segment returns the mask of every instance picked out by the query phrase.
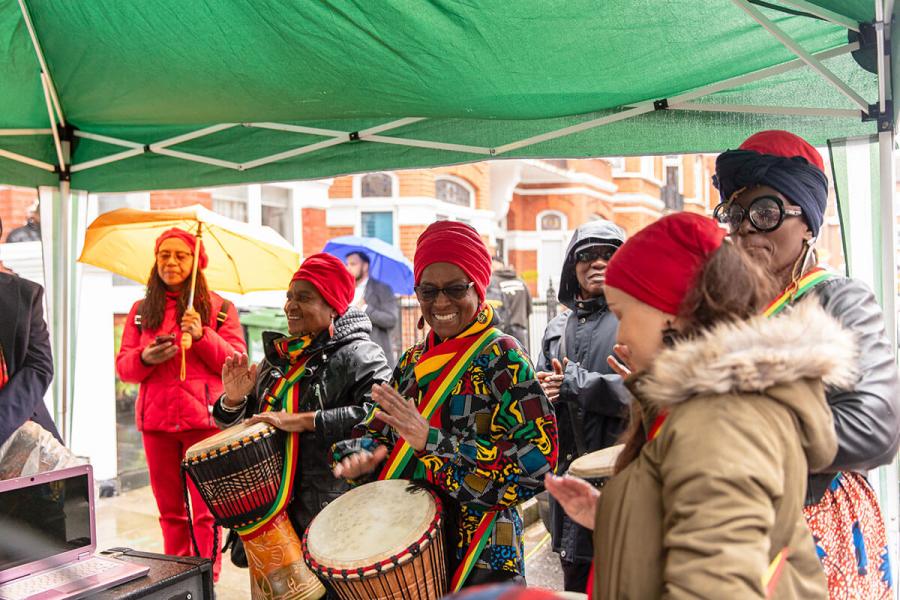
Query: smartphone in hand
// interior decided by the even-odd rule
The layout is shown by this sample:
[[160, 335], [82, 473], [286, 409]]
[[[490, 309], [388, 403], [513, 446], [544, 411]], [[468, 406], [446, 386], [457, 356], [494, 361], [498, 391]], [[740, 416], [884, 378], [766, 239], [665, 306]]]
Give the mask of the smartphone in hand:
[[154, 343], [155, 345], [159, 345], [168, 342], [174, 342], [175, 338], [174, 334], [164, 335], [156, 336]]

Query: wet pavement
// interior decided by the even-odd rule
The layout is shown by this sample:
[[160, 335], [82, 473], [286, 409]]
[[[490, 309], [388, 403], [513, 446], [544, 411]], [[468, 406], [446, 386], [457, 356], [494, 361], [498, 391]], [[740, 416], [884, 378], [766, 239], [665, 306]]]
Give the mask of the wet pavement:
[[[96, 522], [99, 550], [114, 547], [125, 547], [150, 552], [162, 553], [163, 545], [155, 502], [149, 487], [144, 487], [110, 498], [98, 498], [97, 503], [97, 517]], [[557, 555], [550, 551], [549, 537], [539, 521], [526, 531], [525, 549], [526, 555], [526, 575], [529, 585], [558, 590], [562, 589], [562, 576]], [[245, 600], [249, 598], [249, 579], [246, 570], [233, 566], [226, 555], [223, 560], [220, 578], [215, 587], [217, 600]]]

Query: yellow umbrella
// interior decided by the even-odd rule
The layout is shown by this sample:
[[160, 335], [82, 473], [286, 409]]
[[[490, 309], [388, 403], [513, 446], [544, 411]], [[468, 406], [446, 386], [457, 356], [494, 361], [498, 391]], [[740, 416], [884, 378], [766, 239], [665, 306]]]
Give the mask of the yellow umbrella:
[[170, 228], [177, 227], [195, 235], [199, 232], [210, 262], [204, 272], [209, 289], [243, 294], [251, 291], [278, 290], [286, 289], [290, 280], [300, 263], [300, 256], [287, 241], [271, 228], [263, 226], [254, 226], [218, 215], [199, 204], [171, 210], [141, 210], [125, 208], [108, 212], [95, 219], [86, 230], [84, 248], [78, 262], [99, 267], [145, 285], [154, 261], [154, 244], [158, 236]]
[[[93, 221], [86, 230], [84, 248], [78, 262], [96, 266], [144, 284], [154, 263], [155, 240], [166, 230], [177, 227], [197, 236], [198, 244], [202, 240], [209, 261], [204, 273], [209, 288], [220, 291], [243, 293], [254, 291], [286, 289], [300, 262], [300, 256], [287, 241], [271, 228], [263, 226], [257, 227], [221, 216], [199, 205], [172, 210], [141, 210], [125, 208], [105, 213]], [[185, 379], [185, 351], [191, 347], [192, 338], [188, 332], [182, 335], [182, 359], [181, 380]], [[197, 266], [200, 261], [194, 260], [188, 307], [193, 305]], [[200, 254], [195, 246], [194, 257]]]

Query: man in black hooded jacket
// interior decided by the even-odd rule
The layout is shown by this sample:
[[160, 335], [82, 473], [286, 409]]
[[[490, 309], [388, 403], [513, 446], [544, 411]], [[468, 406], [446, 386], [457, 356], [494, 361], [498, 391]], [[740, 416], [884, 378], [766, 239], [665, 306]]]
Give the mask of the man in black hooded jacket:
[[[564, 473], [574, 459], [586, 453], [614, 445], [626, 425], [628, 396], [620, 377], [607, 365], [607, 357], [613, 353], [619, 321], [608, 309], [603, 293], [607, 262], [625, 240], [625, 231], [609, 221], [597, 220], [583, 225], [576, 230], [567, 250], [560, 277], [559, 301], [569, 309], [549, 322], [543, 338], [541, 357], [537, 360], [538, 378], [556, 410], [560, 445], [557, 473]], [[593, 555], [591, 532], [569, 519], [556, 501], [550, 498], [550, 526], [554, 551], [560, 555], [566, 591], [585, 592]]]

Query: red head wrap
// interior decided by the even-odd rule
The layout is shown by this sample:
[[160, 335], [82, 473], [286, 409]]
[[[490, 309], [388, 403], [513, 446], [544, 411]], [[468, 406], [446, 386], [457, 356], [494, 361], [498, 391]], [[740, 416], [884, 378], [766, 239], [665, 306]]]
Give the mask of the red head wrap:
[[343, 263], [331, 254], [319, 253], [308, 257], [293, 276], [291, 282], [299, 280], [309, 281], [319, 292], [325, 301], [342, 316], [347, 310], [355, 292], [355, 280]]
[[697, 274], [708, 259], [721, 245], [726, 233], [713, 219], [691, 213], [675, 213], [662, 218], [638, 232], [614, 254], [608, 265], [606, 275], [606, 285], [620, 290], [645, 303], [671, 315], [676, 315]]
[[805, 159], [824, 173], [825, 169], [822, 158], [818, 151], [802, 138], [790, 132], [781, 130], [765, 130], [753, 134], [740, 145], [739, 150], [748, 150], [763, 154], [775, 155], [786, 158], [801, 157]]
[[[178, 228], [172, 228], [160, 234], [155, 243], [155, 249], [154, 253], [158, 253], [161, 243], [167, 239], [175, 238], [179, 239], [189, 246], [192, 253], [196, 245], [196, 237], [192, 234]], [[201, 239], [199, 251], [199, 261], [198, 266], [201, 270], [206, 268], [208, 264], [208, 257]]]
[[415, 284], [419, 285], [423, 271], [431, 264], [442, 262], [457, 265], [475, 283], [474, 287], [480, 301], [484, 302], [486, 289], [490, 281], [492, 264], [490, 255], [482, 239], [475, 229], [466, 224], [449, 221], [438, 221], [429, 226], [418, 238], [414, 259], [414, 272]]

